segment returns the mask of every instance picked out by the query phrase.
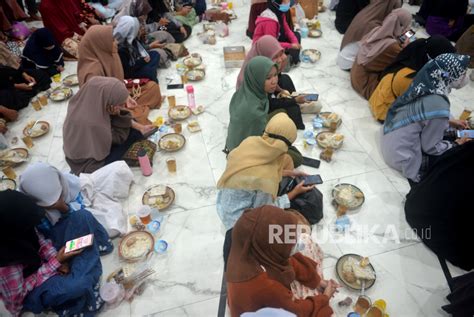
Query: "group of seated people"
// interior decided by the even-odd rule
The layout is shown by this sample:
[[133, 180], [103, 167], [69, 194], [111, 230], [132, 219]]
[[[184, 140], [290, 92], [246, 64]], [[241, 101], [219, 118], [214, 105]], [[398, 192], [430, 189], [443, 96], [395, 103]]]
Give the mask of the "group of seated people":
[[[25, 309], [36, 314], [49, 309], [61, 316], [80, 314], [94, 316], [104, 305], [98, 294], [102, 270], [100, 256], [112, 252], [111, 239], [126, 232], [126, 220], [119, 200], [128, 196], [133, 174], [123, 159], [125, 152], [152, 129], [148, 116], [150, 109], [161, 107], [162, 99], [157, 77], [163, 41], [179, 42], [190, 36], [192, 22], [199, 13], [188, 9], [174, 15], [174, 2], [125, 0], [111, 25], [89, 24], [76, 38], [80, 91], [70, 99], [63, 128], [64, 154], [72, 173], [64, 173], [45, 163], [32, 163], [20, 176], [19, 191], [0, 191], [1, 220], [6, 229], [0, 234], [11, 244], [2, 244], [0, 270], [0, 297], [11, 314], [18, 315]], [[278, 308], [300, 316], [330, 317], [333, 313], [330, 302], [340, 285], [333, 280], [325, 280], [322, 273], [322, 252], [311, 236], [311, 221], [291, 207], [296, 198], [317, 189], [301, 181], [285, 194], [280, 187], [283, 178], [306, 175], [295, 168], [302, 164], [303, 156], [294, 146], [298, 129], [305, 130], [300, 107], [305, 101], [304, 96], [283, 99], [275, 97], [284, 89], [291, 93], [297, 90], [288, 74], [284, 73], [288, 64], [297, 64], [300, 37], [289, 25], [286, 13], [293, 3], [289, 0], [270, 0], [252, 4], [251, 11], [257, 4], [261, 14], [253, 15], [252, 46], [237, 77], [236, 89], [229, 106], [230, 118], [225, 145], [227, 166], [217, 185], [217, 212], [226, 230], [223, 254], [229, 307], [232, 317], [266, 308]], [[445, 139], [445, 132], [449, 127], [466, 128], [466, 122], [452, 119], [448, 95], [452, 88], [459, 89], [466, 85], [470, 56], [458, 54], [449, 40], [440, 35], [401, 44], [399, 37], [409, 30], [412, 17], [401, 6], [401, 0], [379, 1], [375, 0], [360, 11], [349, 24], [344, 42], [355, 59], [350, 71], [354, 88], [367, 99], [377, 120], [384, 122], [381, 149], [387, 164], [402, 173], [413, 186], [405, 205], [407, 218], [411, 226], [420, 230], [433, 226], [440, 231], [426, 244], [454, 264], [470, 270], [474, 265], [468, 254], [451, 244], [466, 241], [470, 222], [459, 216], [446, 218], [439, 208], [460, 210], [472, 193], [463, 172], [468, 176], [474, 172], [469, 160], [474, 152], [474, 144], [464, 139]], [[0, 59], [7, 83], [3, 99], [12, 98], [18, 107], [0, 107], [3, 116], [14, 120], [17, 113], [11, 111], [26, 106], [25, 99], [50, 86], [50, 76], [63, 71], [65, 54], [74, 55], [64, 47], [64, 40], [76, 33], [56, 26], [55, 31], [45, 28], [36, 30], [31, 36], [20, 59], [11, 54], [7, 46], [0, 46]], [[269, 242], [270, 225], [297, 225], [306, 229], [294, 241]], [[64, 242], [94, 232], [94, 246], [81, 252], [64, 253]], [[125, 85], [124, 79], [146, 78], [138, 93]], [[55, 23], [42, 14], [45, 25], [66, 24], [73, 20], [50, 17]], [[463, 196], [451, 206], [446, 204], [443, 193]], [[90, 4], [98, 11], [111, 8], [100, 1]], [[66, 10], [74, 18], [73, 8], [60, 4], [54, 10]], [[59, 29], [65, 30], [63, 41], [57, 39]], [[45, 8], [53, 1], [43, 0], [39, 8]], [[427, 205], [425, 196], [438, 196]], [[462, 178], [461, 188], [450, 186]]]
[[[76, 59], [79, 63], [78, 72], [82, 86], [92, 76], [109, 76], [121, 79], [140, 79], [144, 81], [140, 90], [133, 95], [139, 106], [134, 112], [133, 116], [139, 123], [148, 124], [147, 117], [149, 110], [161, 106], [162, 98], [157, 77], [157, 69], [169, 67], [171, 59], [179, 58], [166, 46], [185, 41], [191, 34], [193, 25], [199, 22], [206, 9], [205, 1], [174, 1], [130, 0], [92, 1], [68, 0], [62, 1], [42, 0], [39, 6], [39, 11], [45, 27], [34, 30], [28, 38], [20, 57], [9, 48], [8, 29], [6, 25], [0, 44], [0, 133], [7, 132], [7, 122], [16, 120], [19, 110], [27, 106], [32, 98], [40, 92], [50, 89], [50, 77], [64, 71], [64, 59]], [[11, 5], [18, 12], [19, 6], [14, 1], [3, 6]], [[110, 15], [104, 14], [104, 10], [114, 12]], [[12, 22], [23, 18], [12, 18]]]

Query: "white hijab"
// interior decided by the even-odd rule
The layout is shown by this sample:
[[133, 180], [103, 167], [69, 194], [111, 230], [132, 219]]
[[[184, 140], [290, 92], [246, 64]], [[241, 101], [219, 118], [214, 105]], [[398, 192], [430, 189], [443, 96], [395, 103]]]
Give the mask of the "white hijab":
[[[113, 37], [117, 40], [119, 44], [124, 44], [126, 43], [131, 46], [137, 37], [139, 33], [140, 28], [140, 24], [137, 18], [129, 16], [123, 16], [118, 19], [116, 24], [113, 29]], [[148, 57], [149, 55], [143, 46], [138, 42], [137, 45], [141, 57]]]
[[[19, 191], [30, 197], [41, 207], [47, 207], [53, 205], [61, 198], [68, 204], [74, 202], [80, 191], [80, 182], [77, 176], [70, 174], [63, 173], [54, 167], [46, 163], [38, 162], [29, 165], [25, 171], [21, 174], [20, 178]], [[60, 212], [54, 211], [49, 211], [50, 220], [57, 220], [55, 215]]]

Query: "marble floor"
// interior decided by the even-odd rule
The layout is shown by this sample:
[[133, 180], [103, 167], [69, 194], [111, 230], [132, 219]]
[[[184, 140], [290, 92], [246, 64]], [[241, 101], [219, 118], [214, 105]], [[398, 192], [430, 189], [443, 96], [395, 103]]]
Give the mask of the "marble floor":
[[[399, 173], [392, 170], [384, 163], [379, 150], [380, 125], [373, 120], [366, 102], [351, 89], [349, 74], [336, 67], [335, 61], [342, 37], [333, 26], [335, 17], [333, 11], [320, 14], [324, 36], [318, 39], [303, 39], [303, 48], [316, 48], [322, 52], [322, 58], [316, 65], [304, 65], [292, 70], [290, 74], [299, 92], [319, 93], [324, 111], [334, 111], [342, 116], [343, 123], [339, 131], [346, 137], [343, 147], [337, 152], [332, 163], [322, 162], [319, 170], [303, 167], [304, 172], [322, 175], [324, 183], [318, 187], [324, 195], [324, 219], [313, 228], [325, 253], [324, 272], [326, 278], [335, 278], [335, 263], [340, 256], [347, 253], [356, 253], [369, 256], [377, 273], [377, 282], [365, 293], [373, 299], [383, 298], [388, 302], [388, 314], [395, 317], [446, 316], [440, 307], [447, 303], [445, 297], [450, 291], [436, 257], [415, 237], [405, 220], [403, 208], [404, 198], [409, 189], [408, 184]], [[249, 0], [235, 0], [234, 5], [239, 18], [230, 24], [230, 37], [220, 38], [215, 46], [202, 45], [194, 34], [185, 44], [190, 52], [197, 52], [203, 56], [207, 74], [205, 80], [194, 85], [197, 103], [206, 107], [206, 112], [194, 118], [201, 124], [202, 132], [193, 134], [183, 128], [187, 142], [184, 149], [173, 154], [177, 161], [178, 172], [172, 175], [167, 172], [165, 160], [172, 154], [158, 152], [154, 159], [154, 174], [150, 177], [143, 177], [137, 168], [133, 169], [135, 176], [129, 199], [123, 202], [125, 210], [133, 214], [140, 205], [143, 192], [149, 185], [164, 184], [171, 186], [176, 191], [176, 200], [173, 206], [165, 212], [165, 224], [162, 237], [170, 243], [169, 252], [163, 256], [155, 256], [149, 264], [158, 272], [150, 281], [142, 295], [113, 309], [102, 312], [100, 316], [165, 316], [169, 317], [190, 316], [217, 316], [223, 269], [222, 254], [224, 230], [216, 213], [216, 183], [225, 167], [226, 161], [222, 151], [229, 119], [228, 106], [234, 90], [238, 69], [225, 69], [223, 58], [223, 46], [243, 45], [249, 50], [251, 42], [245, 35], [249, 5]], [[38, 112], [29, 107], [21, 112], [20, 120], [11, 126], [7, 139], [18, 136], [27, 122], [38, 119], [46, 120], [52, 124], [50, 133], [38, 140], [31, 150], [30, 162], [47, 161], [62, 170], [68, 170], [63, 153], [62, 127], [67, 108], [67, 102], [50, 104]], [[336, 219], [334, 207], [330, 203], [332, 186], [341, 182], [352, 183], [362, 189], [366, 196], [364, 205], [349, 216], [353, 224], [348, 234], [342, 236], [330, 228]], [[459, 115], [464, 107], [473, 109], [474, 82], [470, 82], [468, 86], [451, 94], [454, 115]], [[332, 301], [336, 316], [346, 316], [350, 310], [337, 308], [337, 302], [348, 296], [355, 298], [358, 294], [343, 287]], [[103, 258], [104, 278], [121, 266], [118, 256], [116, 252]], [[170, 69], [160, 70], [159, 77], [162, 84], [177, 78], [174, 64]], [[306, 156], [319, 157], [320, 149], [304, 150], [302, 144], [302, 130], [296, 145]], [[187, 103], [184, 90], [171, 90], [164, 93], [177, 96], [178, 105]], [[152, 119], [167, 115], [168, 105], [164, 104], [162, 109], [152, 111]], [[77, 63], [67, 63], [65, 74], [75, 73]], [[462, 274], [461, 270], [451, 267], [453, 275]], [[305, 120], [310, 128], [311, 115], [305, 115]], [[26, 164], [15, 169], [19, 176]], [[198, 24], [194, 29], [195, 34], [203, 28]], [[418, 8], [405, 5], [413, 13]]]

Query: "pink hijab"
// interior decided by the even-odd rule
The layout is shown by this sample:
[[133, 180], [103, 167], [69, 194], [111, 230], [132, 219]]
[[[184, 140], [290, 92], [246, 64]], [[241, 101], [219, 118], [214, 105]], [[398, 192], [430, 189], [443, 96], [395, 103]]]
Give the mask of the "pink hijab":
[[255, 42], [250, 50], [247, 54], [243, 65], [238, 76], [237, 81], [236, 88], [239, 89], [242, 84], [244, 77], [244, 71], [247, 65], [251, 59], [257, 56], [263, 56], [272, 59], [278, 54], [282, 51], [284, 51], [277, 39], [269, 35], [265, 35]]
[[375, 28], [362, 39], [360, 48], [357, 57], [357, 63], [361, 65], [365, 65], [373, 60], [389, 46], [395, 43], [399, 43], [399, 37], [409, 30], [411, 25], [412, 17], [411, 13], [405, 9], [401, 8], [392, 11], [384, 20], [382, 25]]

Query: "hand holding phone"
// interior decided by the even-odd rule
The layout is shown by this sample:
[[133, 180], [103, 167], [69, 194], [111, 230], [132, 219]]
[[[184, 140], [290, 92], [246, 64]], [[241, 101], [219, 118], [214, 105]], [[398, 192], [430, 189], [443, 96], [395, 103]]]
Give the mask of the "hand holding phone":
[[456, 131], [458, 139], [459, 138], [468, 138], [473, 139], [474, 137], [474, 130], [459, 130], [457, 131]]
[[323, 183], [322, 179], [320, 175], [308, 175], [303, 178], [306, 186], [322, 184]]
[[399, 38], [399, 39], [402, 44], [408, 39], [410, 39], [410, 42], [412, 42], [411, 38], [415, 35], [415, 31], [414, 30], [410, 30], [406, 32]]
[[306, 96], [305, 94], [305, 99], [307, 102], [316, 101], [318, 100], [319, 96], [318, 94], [307, 94]]
[[66, 241], [64, 253], [66, 254], [83, 249], [92, 245], [94, 236], [93, 234], [88, 234], [90, 235], [83, 236], [76, 239], [71, 240], [67, 242]]

